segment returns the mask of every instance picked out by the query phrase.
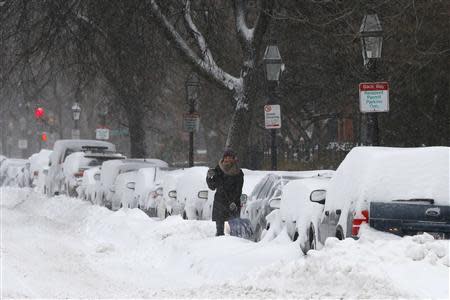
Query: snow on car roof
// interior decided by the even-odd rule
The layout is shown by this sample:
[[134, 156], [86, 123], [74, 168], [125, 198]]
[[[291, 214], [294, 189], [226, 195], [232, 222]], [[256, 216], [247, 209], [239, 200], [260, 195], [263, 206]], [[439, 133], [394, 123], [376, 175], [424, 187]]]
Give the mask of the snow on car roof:
[[449, 165], [450, 147], [396, 148], [371, 147], [357, 147], [352, 149], [337, 170], [330, 183], [327, 193], [326, 207], [336, 208], [352, 202], [367, 201], [389, 201], [403, 199], [423, 198], [434, 199], [436, 204], [449, 205]]

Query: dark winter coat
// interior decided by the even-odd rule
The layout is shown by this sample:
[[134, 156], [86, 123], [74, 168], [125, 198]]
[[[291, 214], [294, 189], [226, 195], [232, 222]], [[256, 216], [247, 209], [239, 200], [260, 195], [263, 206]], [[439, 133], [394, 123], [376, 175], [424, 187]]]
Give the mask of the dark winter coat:
[[[238, 168], [233, 173], [225, 172], [221, 164], [222, 160], [214, 169], [215, 176], [205, 178], [206, 179], [208, 186], [211, 190], [216, 190], [213, 207], [212, 216], [212, 220], [226, 221], [232, 218], [239, 217], [241, 204], [240, 201], [244, 179], [243, 171]], [[233, 211], [230, 210], [230, 205], [233, 201], [236, 205], [236, 209]]]

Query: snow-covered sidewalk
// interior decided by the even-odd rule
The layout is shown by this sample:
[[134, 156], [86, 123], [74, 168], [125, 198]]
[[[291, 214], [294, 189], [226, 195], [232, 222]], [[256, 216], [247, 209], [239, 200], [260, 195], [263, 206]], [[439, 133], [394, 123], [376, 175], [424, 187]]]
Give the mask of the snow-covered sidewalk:
[[353, 298], [420, 297], [449, 298], [449, 241], [434, 241], [430, 235], [400, 238], [362, 227], [362, 238], [357, 241], [350, 239], [343, 241], [329, 239], [322, 250], [310, 252], [305, 258], [297, 246], [283, 234], [275, 240], [256, 243], [228, 236], [214, 238], [214, 223], [206, 221], [187, 221], [175, 216], [162, 221], [149, 218], [138, 209], [113, 212], [102, 207], [94, 206], [80, 200], [63, 196], [48, 198], [30, 189], [0, 189], [1, 211], [1, 296], [7, 298], [162, 298], [166, 297], [251, 298], [308, 298], [312, 297]]

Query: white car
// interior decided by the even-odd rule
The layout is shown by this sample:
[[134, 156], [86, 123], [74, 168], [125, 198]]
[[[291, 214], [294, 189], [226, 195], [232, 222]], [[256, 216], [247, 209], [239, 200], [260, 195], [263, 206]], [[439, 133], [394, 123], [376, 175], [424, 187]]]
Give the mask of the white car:
[[150, 167], [148, 168], [142, 168], [137, 171], [136, 181], [134, 189], [134, 194], [133, 201], [131, 204], [132, 208], [136, 207], [141, 209], [151, 216], [156, 216], [156, 207], [161, 204], [157, 203], [162, 201], [162, 180], [166, 171], [164, 168], [156, 167]]
[[130, 171], [128, 172], [122, 173], [117, 176], [115, 180], [114, 187], [114, 192], [112, 196], [111, 205], [111, 210], [117, 210], [123, 207], [128, 208], [137, 208], [137, 205], [133, 202], [134, 194], [134, 188], [137, 176], [137, 171]]
[[264, 177], [257, 185], [248, 199], [244, 213], [244, 217], [248, 217], [250, 221], [254, 233], [255, 241], [259, 241], [262, 237], [266, 230], [267, 224], [266, 217], [270, 212], [279, 207], [276, 207], [275, 202], [270, 206], [271, 199], [278, 199], [278, 204], [282, 194], [283, 188], [289, 181], [304, 178], [311, 178], [323, 176], [328, 177], [332, 176], [334, 171], [328, 170], [316, 170], [314, 171], [274, 171]]
[[185, 169], [181, 177], [177, 180], [176, 193], [178, 204], [182, 209], [182, 215], [184, 219], [197, 220], [202, 219], [203, 208], [208, 198], [208, 187], [206, 181], [206, 175], [209, 167], [193, 167]]
[[32, 184], [32, 186], [37, 188], [41, 192], [43, 188], [43, 179], [45, 179], [45, 174], [41, 174], [46, 168], [48, 172], [48, 167], [52, 150], [42, 149], [40, 152], [32, 154], [29, 159], [30, 163], [30, 169]]
[[73, 153], [67, 156], [63, 164], [64, 184], [64, 190], [66, 194], [73, 197], [77, 196], [77, 189], [81, 184], [83, 175], [86, 170], [92, 167], [99, 166], [105, 161], [110, 160], [125, 159], [125, 156], [119, 153], [104, 151], [101, 149], [94, 150], [91, 146], [88, 150]]
[[95, 204], [96, 195], [96, 191], [98, 188], [100, 180], [100, 167], [93, 167], [84, 171], [80, 186], [77, 189], [77, 193], [79, 197], [94, 204]]
[[104, 151], [115, 152], [116, 148], [112, 143], [94, 140], [57, 140], [54, 145], [53, 151], [50, 156], [49, 169], [46, 179], [46, 183], [44, 188], [45, 192], [49, 197], [64, 191], [64, 183], [63, 164], [66, 157], [75, 152], [81, 151], [84, 149], [90, 149], [93, 147], [104, 150]]
[[110, 208], [112, 207], [112, 199], [115, 192], [114, 187], [115, 180], [118, 175], [124, 173], [138, 170], [142, 168], [151, 167], [157, 166], [162, 168], [166, 168], [169, 166], [166, 162], [156, 159], [125, 159], [123, 160], [113, 160], [105, 161], [102, 165], [101, 169], [100, 182], [98, 189], [96, 192], [96, 203], [103, 205]]
[[0, 185], [7, 186], [15, 186], [22, 187], [29, 186], [31, 178], [29, 171], [29, 161], [25, 159], [7, 159], [2, 162], [0, 169]]
[[178, 181], [182, 176], [184, 172], [184, 168], [165, 172], [161, 185], [162, 189], [162, 201], [157, 201], [157, 216], [160, 218], [165, 218], [170, 215], [182, 215], [184, 207], [177, 201], [177, 189], [176, 191]]
[[[298, 241], [301, 249], [305, 254], [311, 248], [311, 244], [314, 249], [318, 248], [315, 242], [313, 228], [317, 228], [323, 208], [324, 202], [312, 202], [311, 200], [319, 194], [325, 195], [331, 177], [321, 176], [322, 177], [300, 179], [288, 182], [284, 187], [279, 205], [280, 209], [272, 212], [271, 215], [277, 215], [277, 217], [267, 215], [267, 229], [273, 232], [274, 236], [278, 235], [284, 227], [288, 235], [292, 241]], [[278, 200], [273, 200], [272, 204]]]

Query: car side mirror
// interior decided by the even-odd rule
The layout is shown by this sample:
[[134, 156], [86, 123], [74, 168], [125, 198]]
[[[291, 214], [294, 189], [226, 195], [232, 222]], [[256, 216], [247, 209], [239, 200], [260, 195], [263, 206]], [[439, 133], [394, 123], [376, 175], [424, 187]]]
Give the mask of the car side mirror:
[[100, 174], [98, 173], [94, 175], [94, 180], [99, 181], [100, 181]]
[[280, 198], [274, 198], [269, 201], [269, 207], [273, 209], [278, 209], [280, 208], [281, 200]]
[[310, 201], [313, 202], [321, 204], [325, 204], [326, 194], [326, 190], [314, 190], [310, 195]]
[[242, 205], [246, 204], [247, 200], [248, 200], [248, 196], [245, 194], [241, 194], [240, 198], [241, 204]]
[[199, 191], [198, 194], [198, 198], [203, 199], [208, 199], [208, 191], [202, 190], [204, 191]]
[[168, 195], [169, 197], [175, 199], [177, 198], [177, 192], [174, 190], [170, 191], [169, 190]]
[[126, 185], [127, 188], [133, 190], [135, 190], [135, 182], [128, 182]]

